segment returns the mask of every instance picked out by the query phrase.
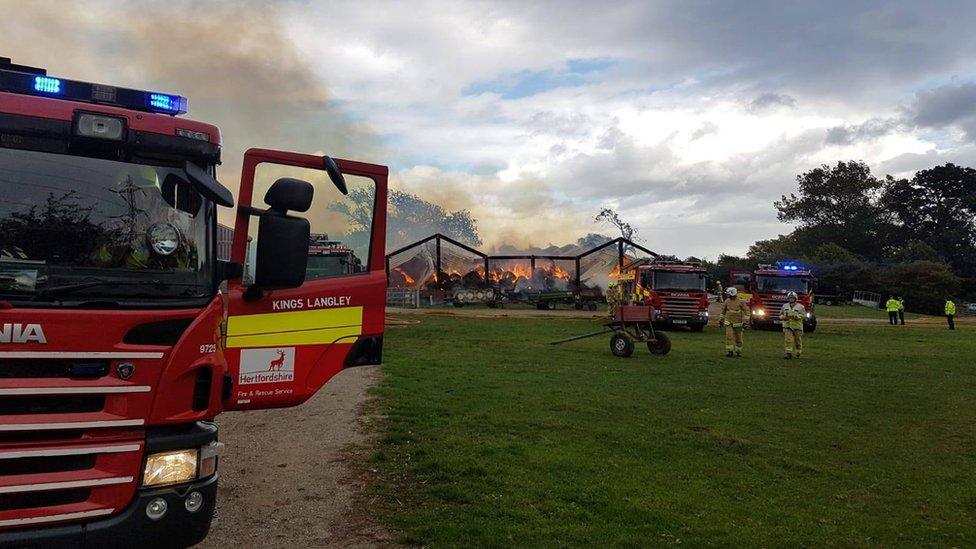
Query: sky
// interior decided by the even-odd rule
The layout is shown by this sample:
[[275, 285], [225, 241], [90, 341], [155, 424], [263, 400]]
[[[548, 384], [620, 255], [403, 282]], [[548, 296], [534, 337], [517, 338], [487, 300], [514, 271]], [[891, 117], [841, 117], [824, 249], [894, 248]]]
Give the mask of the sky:
[[486, 247], [567, 244], [590, 232], [613, 233], [593, 219], [602, 207], [613, 207], [636, 228], [644, 246], [659, 252], [714, 258], [720, 253], [742, 254], [754, 242], [791, 230], [777, 221], [773, 201], [796, 189], [796, 175], [824, 163], [860, 158], [879, 175], [903, 176], [945, 162], [976, 165], [976, 2], [785, 2], [781, 1], [451, 2], [290, 1], [280, 2], [32, 2], [0, 0], [0, 54], [65, 77], [181, 93], [190, 98], [190, 117], [219, 125], [226, 149], [220, 179], [234, 189], [243, 150], [253, 146], [312, 152], [389, 165], [393, 186], [453, 209], [468, 208], [477, 220]]

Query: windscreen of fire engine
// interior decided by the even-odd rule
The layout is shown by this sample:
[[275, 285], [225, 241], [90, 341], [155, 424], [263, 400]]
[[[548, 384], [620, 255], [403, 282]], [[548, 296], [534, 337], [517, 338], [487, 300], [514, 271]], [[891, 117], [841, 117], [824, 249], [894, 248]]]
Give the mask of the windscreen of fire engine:
[[809, 285], [807, 279], [796, 277], [757, 276], [757, 287], [760, 292], [777, 293], [787, 293], [791, 291], [801, 294], [807, 293]]
[[40, 303], [52, 301], [90, 301], [93, 296], [121, 301], [127, 298], [142, 301], [156, 299], [199, 299], [213, 294], [210, 231], [212, 206], [197, 193], [182, 169], [38, 152], [0, 148], [0, 293], [8, 299], [26, 298]]
[[[312, 204], [307, 212], [289, 212], [290, 216], [306, 218], [309, 222], [311, 235], [309, 245], [306, 280], [315, 280], [367, 272], [374, 213], [375, 183], [369, 178], [345, 175], [348, 194], [344, 195], [337, 190], [325, 171], [266, 163], [258, 164], [255, 174], [253, 194], [253, 205], [261, 207], [261, 200], [274, 182], [283, 177], [299, 179], [311, 183], [314, 189]], [[246, 267], [246, 280], [253, 280], [254, 264], [250, 260], [256, 252], [258, 236], [256, 221], [249, 224], [249, 240]]]
[[652, 279], [652, 288], [658, 290], [672, 290], [695, 291], [701, 291], [705, 290], [706, 278], [704, 273], [689, 273], [671, 272], [651, 271]]

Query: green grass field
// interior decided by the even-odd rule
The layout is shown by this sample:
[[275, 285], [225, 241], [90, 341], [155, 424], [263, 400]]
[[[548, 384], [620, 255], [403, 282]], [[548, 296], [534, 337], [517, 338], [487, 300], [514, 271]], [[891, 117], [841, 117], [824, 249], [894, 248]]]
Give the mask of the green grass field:
[[784, 361], [779, 332], [746, 332], [746, 358], [725, 359], [719, 330], [710, 327], [703, 334], [672, 333], [674, 348], [668, 357], [652, 356], [642, 347], [630, 360], [611, 357], [606, 337], [551, 347], [546, 342], [594, 329], [596, 321], [504, 318], [488, 319], [415, 316], [420, 324], [388, 329], [379, 405], [387, 418], [376, 457], [378, 515], [402, 535], [402, 542], [438, 546], [637, 546], [674, 544], [780, 546], [976, 546], [976, 329], [970, 324], [952, 333], [935, 327], [897, 328], [843, 324], [823, 325], [806, 339], [806, 357], [799, 361]]

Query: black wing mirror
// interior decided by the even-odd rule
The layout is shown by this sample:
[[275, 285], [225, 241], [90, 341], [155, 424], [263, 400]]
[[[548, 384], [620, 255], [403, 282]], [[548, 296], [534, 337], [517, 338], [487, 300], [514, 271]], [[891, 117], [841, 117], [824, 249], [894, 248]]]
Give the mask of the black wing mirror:
[[289, 216], [288, 211], [306, 212], [311, 206], [314, 190], [311, 184], [301, 180], [289, 178], [281, 178], [276, 181], [266, 193], [265, 202], [270, 208], [259, 216], [258, 231], [258, 238], [255, 261], [255, 276], [253, 287], [258, 290], [272, 290], [300, 287], [305, 281], [310, 234], [310, 226], [307, 219]]

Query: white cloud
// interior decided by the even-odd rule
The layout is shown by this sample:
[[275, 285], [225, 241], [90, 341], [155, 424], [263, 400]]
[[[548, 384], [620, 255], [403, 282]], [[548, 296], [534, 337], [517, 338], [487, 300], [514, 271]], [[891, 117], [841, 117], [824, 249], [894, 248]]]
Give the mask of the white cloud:
[[[792, 190], [796, 174], [822, 163], [861, 158], [883, 173], [926, 167], [937, 161], [975, 159], [972, 148], [976, 34], [970, 32], [976, 7], [972, 2], [944, 2], [935, 7], [903, 0], [866, 8], [857, 3], [703, 2], [436, 2], [293, 2], [276, 5], [274, 42], [265, 61], [259, 39], [233, 41], [248, 50], [231, 52], [238, 65], [251, 58], [253, 70], [293, 76], [297, 67], [312, 73], [298, 79], [330, 114], [301, 120], [295, 109], [268, 133], [291, 146], [301, 137], [329, 136], [325, 143], [309, 143], [305, 149], [339, 148], [346, 155], [391, 164], [396, 185], [453, 208], [465, 207], [475, 212], [487, 243], [565, 243], [596, 229], [591, 217], [604, 205], [614, 205], [639, 228], [651, 247], [683, 256], [743, 252], [753, 241], [789, 231], [777, 222], [771, 201]], [[19, 44], [31, 44], [32, 26], [82, 19], [84, 32], [73, 39], [59, 68], [82, 77], [98, 71], [98, 60], [116, 35], [112, 4], [90, 6], [91, 17], [65, 16], [50, 8], [28, 24], [6, 25]], [[223, 50], [195, 40], [194, 47], [168, 51], [166, 75], [200, 92], [248, 82], [219, 72]], [[153, 72], [152, 56], [140, 51], [140, 66], [125, 70], [125, 52], [114, 52], [114, 73], [135, 86]], [[195, 103], [198, 118], [222, 121], [240, 113], [221, 106], [216, 96]], [[287, 71], [272, 65], [281, 61], [283, 35], [302, 63], [287, 55]], [[282, 82], [281, 103], [300, 95], [301, 90]], [[129, 1], [125, 17], [137, 17], [148, 2]], [[379, 136], [380, 147], [364, 136], [340, 137], [355, 132]], [[261, 78], [263, 95], [274, 96], [276, 90]], [[273, 126], [278, 118], [263, 115], [257, 119]], [[249, 127], [230, 121], [228, 128]]]

